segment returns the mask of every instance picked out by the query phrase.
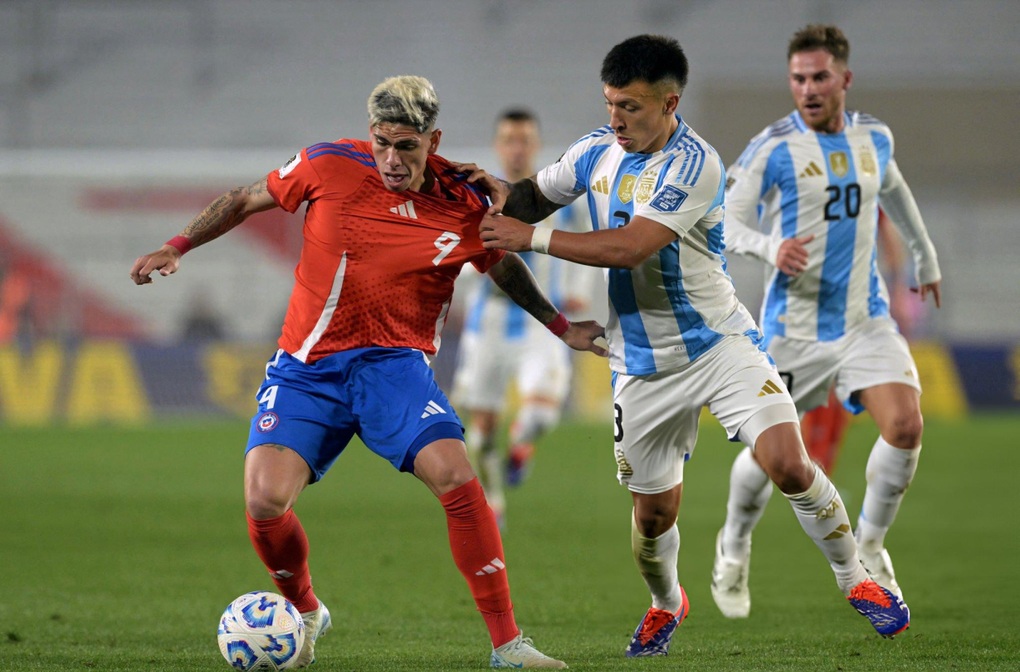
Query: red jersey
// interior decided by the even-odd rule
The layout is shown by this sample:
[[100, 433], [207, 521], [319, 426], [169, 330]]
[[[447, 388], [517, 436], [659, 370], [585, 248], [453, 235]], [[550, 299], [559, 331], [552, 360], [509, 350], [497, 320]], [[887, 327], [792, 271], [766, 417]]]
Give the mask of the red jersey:
[[339, 351], [370, 346], [415, 348], [432, 355], [438, 350], [456, 279], [463, 265], [470, 262], [482, 273], [504, 257], [504, 251], [483, 249], [478, 226], [488, 206], [482, 194], [455, 178], [450, 162], [431, 154], [426, 164], [436, 179], [436, 188], [430, 193], [413, 191], [393, 192], [384, 187], [368, 141], [344, 139], [310, 146], [268, 176], [268, 190], [278, 205], [292, 213], [307, 200], [301, 254], [279, 344], [281, 348], [303, 362], [312, 362]]

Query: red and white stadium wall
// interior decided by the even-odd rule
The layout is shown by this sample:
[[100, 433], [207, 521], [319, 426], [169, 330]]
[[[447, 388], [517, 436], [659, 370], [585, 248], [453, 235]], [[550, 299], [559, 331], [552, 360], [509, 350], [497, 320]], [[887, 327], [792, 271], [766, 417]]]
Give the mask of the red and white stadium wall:
[[[276, 346], [270, 344], [151, 345], [133, 341], [96, 339], [69, 343], [42, 340], [27, 348], [12, 344], [0, 346], [0, 423], [40, 425], [55, 423], [81, 424], [132, 423], [183, 418], [248, 418], [255, 409], [254, 395], [263, 378], [265, 362]], [[1020, 343], [980, 344], [943, 344], [916, 341], [912, 346], [923, 386], [922, 406], [927, 418], [960, 418], [973, 410], [1019, 410], [1020, 402]], [[571, 407], [575, 416], [595, 421], [605, 418], [611, 405], [608, 370], [603, 359], [582, 355], [578, 357]]]

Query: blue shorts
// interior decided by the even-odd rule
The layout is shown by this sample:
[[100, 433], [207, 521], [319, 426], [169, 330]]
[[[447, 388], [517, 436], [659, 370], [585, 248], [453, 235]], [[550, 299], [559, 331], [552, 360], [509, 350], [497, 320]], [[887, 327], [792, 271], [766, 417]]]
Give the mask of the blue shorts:
[[433, 441], [446, 438], [464, 439], [462, 423], [435, 380], [422, 352], [412, 349], [372, 347], [343, 351], [306, 365], [281, 349], [268, 361], [266, 378], [257, 395], [259, 408], [252, 420], [246, 451], [263, 444], [281, 445], [294, 450], [307, 462], [312, 471], [311, 483], [321, 479], [356, 433], [370, 450], [386, 459], [401, 471], [413, 473], [414, 460], [421, 449]]

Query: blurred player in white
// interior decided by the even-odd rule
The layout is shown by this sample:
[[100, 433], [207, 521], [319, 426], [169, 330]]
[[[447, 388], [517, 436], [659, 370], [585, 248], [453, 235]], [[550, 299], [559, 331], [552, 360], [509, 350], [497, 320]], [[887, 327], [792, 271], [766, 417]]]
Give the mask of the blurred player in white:
[[[614, 452], [618, 479], [632, 495], [631, 551], [652, 599], [625, 652], [628, 657], [666, 655], [674, 633], [690, 608], [678, 578], [679, 531], [677, 523], [683, 486], [684, 463], [695, 448], [700, 411], [707, 406], [732, 438], [750, 445], [792, 505], [799, 523], [829, 562], [841, 592], [881, 635], [892, 636], [909, 626], [909, 611], [899, 598], [870, 580], [860, 563], [849, 520], [838, 493], [822, 471], [808, 459], [801, 440], [796, 409], [776, 369], [760, 345], [761, 338], [753, 318], [738, 300], [722, 255], [725, 170], [716, 151], [687, 125], [676, 110], [687, 81], [688, 61], [676, 39], [642, 34], [614, 46], [603, 61], [601, 73], [609, 123], [576, 141], [559, 160], [531, 178], [508, 186], [502, 216], [489, 216], [481, 223], [484, 246], [510, 250], [533, 250], [608, 269], [609, 318], [606, 326], [614, 393]], [[513, 217], [535, 222], [586, 194], [594, 231], [575, 233], [531, 227]]]
[[[866, 114], [846, 111], [845, 97], [853, 78], [848, 66], [849, 42], [836, 26], [810, 25], [795, 34], [788, 47], [789, 84], [797, 109], [756, 136], [729, 172], [726, 200], [726, 248], [761, 260], [770, 266], [761, 319], [768, 349], [801, 413], [825, 404], [832, 384], [840, 401], [852, 412], [869, 411], [880, 432], [868, 461], [866, 493], [855, 533], [865, 568], [878, 583], [902, 597], [884, 541], [915, 472], [921, 447], [922, 423], [918, 374], [906, 343], [890, 316], [890, 298], [877, 267], [876, 240], [880, 205], [903, 236], [914, 258], [919, 296], [940, 305], [940, 272], [936, 254], [912, 195], [895, 162], [893, 136], [887, 125]], [[720, 610], [729, 618], [747, 617], [750, 609], [748, 577], [752, 531], [771, 495], [770, 479], [749, 447], [740, 454], [733, 465], [726, 523], [718, 535], [711, 591]], [[770, 235], [757, 229], [771, 227]]]
[[[454, 383], [454, 398], [459, 407], [468, 412], [467, 448], [498, 521], [503, 525], [505, 510], [504, 480], [513, 487], [524, 480], [538, 439], [557, 425], [569, 388], [572, 370], [569, 348], [544, 328], [533, 329], [531, 317], [494, 284], [482, 278], [473, 288], [467, 306]], [[493, 146], [505, 178], [513, 182], [535, 174], [535, 158], [542, 147], [537, 116], [523, 107], [503, 111], [496, 123]], [[554, 304], [571, 319], [588, 308], [592, 269], [531, 252], [521, 254]], [[504, 459], [497, 440], [501, 414], [506, 405], [507, 387], [513, 381], [519, 394], [519, 408], [510, 428], [508, 456]], [[565, 208], [539, 225], [553, 228], [577, 228], [574, 208]]]

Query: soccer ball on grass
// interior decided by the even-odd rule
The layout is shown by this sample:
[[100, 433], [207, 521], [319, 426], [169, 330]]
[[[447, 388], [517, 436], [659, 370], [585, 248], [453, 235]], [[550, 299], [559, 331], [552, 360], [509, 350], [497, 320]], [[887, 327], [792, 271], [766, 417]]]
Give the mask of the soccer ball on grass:
[[227, 662], [239, 670], [282, 670], [292, 667], [304, 643], [305, 629], [302, 618], [293, 604], [280, 595], [265, 591], [255, 591], [240, 596], [229, 605], [220, 618], [217, 633], [220, 650]]

